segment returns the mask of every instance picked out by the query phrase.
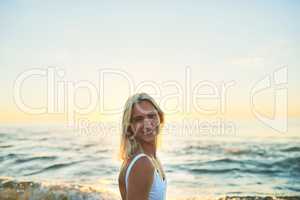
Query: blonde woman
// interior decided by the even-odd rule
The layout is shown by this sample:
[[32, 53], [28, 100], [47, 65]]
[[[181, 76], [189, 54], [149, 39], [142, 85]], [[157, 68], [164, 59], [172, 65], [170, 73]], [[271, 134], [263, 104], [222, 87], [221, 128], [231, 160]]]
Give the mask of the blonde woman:
[[164, 200], [166, 197], [166, 190], [167, 184], [166, 177], [161, 164], [156, 154], [159, 141], [160, 130], [164, 122], [164, 114], [152, 97], [145, 93], [139, 93], [130, 97], [125, 104], [122, 121], [122, 132], [120, 150], [120, 157], [123, 161], [119, 176], [119, 187], [122, 199], [123, 200]]

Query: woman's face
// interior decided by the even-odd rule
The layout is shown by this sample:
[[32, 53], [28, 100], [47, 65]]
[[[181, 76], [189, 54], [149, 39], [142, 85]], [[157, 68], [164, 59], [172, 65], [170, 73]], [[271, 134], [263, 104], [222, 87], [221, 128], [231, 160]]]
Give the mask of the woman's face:
[[159, 128], [160, 122], [158, 113], [154, 106], [149, 102], [147, 101], [142, 101], [140, 102], [135, 104], [133, 108], [131, 124], [131, 129], [135, 136], [135, 138], [138, 142], [143, 143], [151, 143], [155, 142], [155, 138], [159, 132]]

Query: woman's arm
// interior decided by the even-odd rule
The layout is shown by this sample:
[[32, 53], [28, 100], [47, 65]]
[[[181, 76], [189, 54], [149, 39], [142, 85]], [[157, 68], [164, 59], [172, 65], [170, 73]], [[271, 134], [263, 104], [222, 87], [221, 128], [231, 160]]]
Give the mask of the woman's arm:
[[154, 169], [154, 167], [151, 162], [147, 157], [142, 157], [136, 161], [131, 170], [128, 179], [128, 189], [127, 193], [126, 200], [148, 200], [149, 192], [150, 192], [153, 181]]
[[119, 188], [119, 189], [121, 196], [122, 200], [126, 200], [126, 191], [124, 181], [125, 176], [124, 175], [124, 171], [122, 168], [118, 178]]

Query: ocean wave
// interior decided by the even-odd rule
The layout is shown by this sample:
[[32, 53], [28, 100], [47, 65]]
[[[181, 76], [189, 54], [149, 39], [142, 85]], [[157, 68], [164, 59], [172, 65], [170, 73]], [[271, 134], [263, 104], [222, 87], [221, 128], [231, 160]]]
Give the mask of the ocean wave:
[[199, 169], [195, 168], [197, 169], [190, 169], [188, 170], [195, 173], [206, 174], [222, 174], [236, 172], [242, 174], [246, 173], [251, 174], [267, 174], [271, 175], [276, 174], [282, 172], [278, 170], [266, 169], [261, 170], [259, 169], [247, 169], [237, 168], [219, 169]]
[[273, 165], [276, 166], [280, 167], [285, 170], [289, 170], [295, 173], [300, 173], [300, 164], [299, 166], [300, 161], [300, 157], [288, 157], [290, 158], [286, 158], [281, 160], [274, 163]]
[[300, 147], [287, 147], [289, 148], [285, 148], [281, 149], [281, 151], [286, 152], [300, 152]]
[[213, 145], [189, 145], [183, 148], [182, 151], [183, 154], [187, 154], [203, 152], [208, 153], [218, 153], [222, 154], [240, 156], [244, 155], [251, 156], [258, 156], [263, 157], [267, 155], [267, 150], [259, 147], [258, 146], [248, 147], [243, 147], [242, 144], [239, 145], [235, 147], [222, 147], [221, 145], [217, 144]]
[[282, 174], [288, 175], [291, 173], [296, 174], [296, 175], [300, 173], [300, 157], [290, 157], [284, 158], [280, 160], [275, 160], [265, 161], [257, 159], [236, 159], [224, 157], [225, 158], [221, 158], [212, 160], [192, 161], [186, 162], [180, 165], [174, 165], [174, 168], [178, 170], [184, 170], [199, 174], [199, 173], [210, 174], [220, 174], [225, 173], [236, 172], [242, 174], [242, 173], [253, 174], [259, 174], [272, 175], [276, 176]]
[[57, 156], [37, 156], [35, 157], [24, 158], [20, 158], [16, 160], [15, 159], [15, 163], [24, 163], [36, 160], [53, 160], [57, 159]]
[[84, 161], [73, 161], [75, 162], [63, 163], [54, 164], [45, 168], [44, 168], [41, 170], [27, 174], [24, 176], [28, 176], [42, 173], [47, 171], [60, 169], [61, 168], [67, 167], [78, 163], [82, 162]]
[[15, 146], [13, 145], [0, 145], [0, 148], [9, 148]]
[[255, 160], [248, 160], [250, 159], [245, 160], [228, 158], [219, 158], [219, 159], [204, 161], [200, 161], [186, 162], [186, 163], [181, 165], [181, 168], [188, 168], [200, 166], [224, 166], [224, 167], [229, 165], [234, 166], [244, 166], [242, 167], [250, 166], [263, 168], [267, 168], [272, 167], [272, 163], [266, 163], [261, 161]]
[[300, 156], [298, 157], [292, 157], [286, 158], [282, 160], [275, 163], [276, 164], [284, 164], [284, 165], [299, 164], [300, 162]]

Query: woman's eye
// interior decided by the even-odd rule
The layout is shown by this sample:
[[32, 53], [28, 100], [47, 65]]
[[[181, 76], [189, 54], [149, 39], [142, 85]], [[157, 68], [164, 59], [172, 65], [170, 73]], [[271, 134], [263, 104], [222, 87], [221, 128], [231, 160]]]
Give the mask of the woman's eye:
[[134, 118], [133, 121], [136, 122], [140, 122], [144, 119], [141, 117], [136, 117], [138, 118]]
[[153, 119], [157, 116], [155, 114], [151, 114], [147, 116], [151, 119]]

